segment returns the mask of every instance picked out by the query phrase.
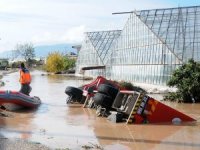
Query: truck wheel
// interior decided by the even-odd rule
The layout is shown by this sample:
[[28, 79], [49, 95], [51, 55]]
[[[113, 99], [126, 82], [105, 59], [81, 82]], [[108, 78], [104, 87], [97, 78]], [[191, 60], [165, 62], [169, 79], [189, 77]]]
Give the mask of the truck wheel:
[[65, 89], [65, 93], [70, 96], [73, 97], [71, 98], [79, 102], [81, 101], [83, 92], [81, 89], [69, 86]]
[[105, 95], [107, 94], [100, 93], [96, 93], [93, 98], [95, 104], [98, 105], [99, 105], [106, 108], [111, 108], [112, 104], [114, 100], [109, 96]]
[[109, 96], [113, 99], [115, 99], [116, 96], [119, 90], [114, 87], [110, 85], [105, 84], [101, 84], [100, 86], [99, 84], [98, 91], [98, 92], [103, 93]]

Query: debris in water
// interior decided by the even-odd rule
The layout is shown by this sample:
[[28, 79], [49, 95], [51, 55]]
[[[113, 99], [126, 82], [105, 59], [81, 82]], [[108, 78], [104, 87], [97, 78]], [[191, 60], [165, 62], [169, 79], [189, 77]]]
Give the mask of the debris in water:
[[0, 111], [0, 116], [5, 117], [9, 117], [11, 115], [1, 112]]
[[92, 149], [94, 147], [92, 146], [85, 145], [81, 147], [87, 150], [88, 149]]
[[91, 142], [88, 143], [92, 145], [93, 146], [87, 145], [82, 146], [82, 148], [86, 149], [86, 150], [90, 149], [103, 150], [103, 147], [99, 146], [101, 145], [91, 143]]

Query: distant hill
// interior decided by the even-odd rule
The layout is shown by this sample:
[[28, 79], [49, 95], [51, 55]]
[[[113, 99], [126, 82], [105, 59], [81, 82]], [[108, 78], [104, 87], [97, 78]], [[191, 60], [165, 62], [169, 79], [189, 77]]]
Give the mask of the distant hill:
[[72, 52], [76, 54], [77, 54], [77, 50], [71, 47], [74, 45], [70, 44], [57, 44], [55, 45], [49, 45], [37, 46], [35, 47], [35, 51], [36, 57], [45, 57], [51, 52], [58, 51], [65, 54]]
[[[47, 45], [35, 46], [35, 54], [37, 58], [44, 57], [46, 57], [49, 53], [53, 52], [58, 51], [65, 54], [72, 52], [76, 54], [77, 54], [77, 50], [73, 48], [72, 49], [73, 44], [57, 44], [53, 45]], [[0, 53], [0, 58], [12, 58], [12, 50], [8, 51], [5, 51]]]

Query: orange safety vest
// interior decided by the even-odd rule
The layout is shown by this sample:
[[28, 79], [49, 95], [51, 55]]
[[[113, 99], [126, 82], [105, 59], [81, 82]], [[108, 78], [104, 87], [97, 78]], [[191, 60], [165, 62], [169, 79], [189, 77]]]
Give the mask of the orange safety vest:
[[28, 70], [26, 69], [23, 70], [23, 72], [21, 68], [20, 73], [20, 78], [19, 82], [22, 84], [30, 84], [31, 80], [31, 76]]

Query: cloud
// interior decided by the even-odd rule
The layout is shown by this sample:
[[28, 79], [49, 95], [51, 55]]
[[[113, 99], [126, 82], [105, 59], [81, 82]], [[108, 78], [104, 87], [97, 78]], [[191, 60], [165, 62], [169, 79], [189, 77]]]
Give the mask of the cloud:
[[[178, 6], [178, 2], [182, 7], [184, 2], [179, 0], [162, 0], [164, 1], [158, 0], [139, 0], [141, 1], [135, 0], [0, 0], [0, 38], [3, 40], [0, 40], [0, 51], [6, 50], [13, 49], [17, 43], [22, 42], [32, 42], [36, 44], [40, 44], [62, 42], [66, 43], [69, 42], [81, 42], [83, 38], [83, 32], [88, 31], [109, 30], [118, 29], [122, 29], [125, 23], [129, 16], [129, 14], [121, 15], [112, 15], [113, 12], [118, 12], [138, 10], [146, 9], [159, 8], [174, 7]], [[191, 6], [195, 2], [194, 0], [190, 0]]]
[[79, 42], [83, 40], [84, 34], [83, 34], [86, 30], [85, 26], [82, 25], [78, 27], [74, 27], [70, 29], [67, 31], [66, 32], [61, 38], [61, 41], [65, 41], [71, 43], [75, 43]]
[[33, 36], [31, 42], [32, 40], [34, 44], [39, 44], [44, 43], [42, 44], [59, 43], [77, 43], [83, 40], [83, 34], [85, 31], [85, 26], [81, 25], [82, 26], [74, 27], [70, 28], [65, 31], [64, 33], [59, 33], [45, 32], [38, 35]]

